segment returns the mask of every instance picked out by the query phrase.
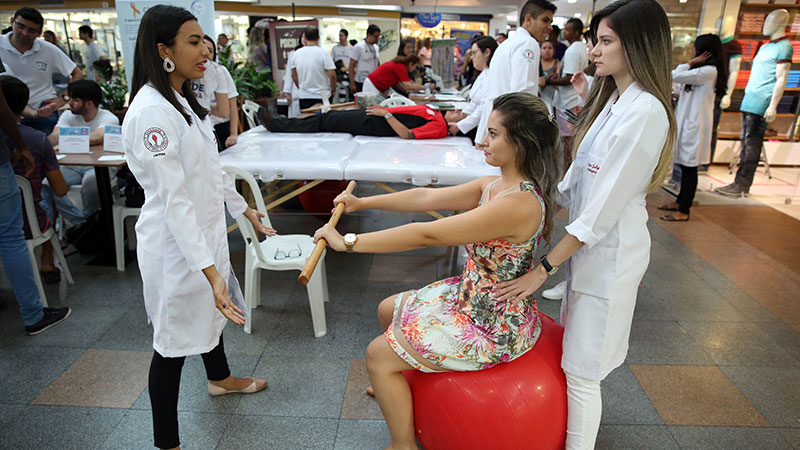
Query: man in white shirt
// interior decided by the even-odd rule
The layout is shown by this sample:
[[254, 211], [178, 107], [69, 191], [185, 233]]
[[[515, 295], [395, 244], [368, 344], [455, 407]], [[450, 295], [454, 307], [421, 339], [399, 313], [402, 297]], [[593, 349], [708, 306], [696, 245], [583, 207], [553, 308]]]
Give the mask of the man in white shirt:
[[351, 53], [353, 48], [348, 41], [349, 32], [345, 29], [341, 29], [339, 32], [339, 43], [333, 46], [331, 50], [331, 55], [334, 62], [341, 60], [343, 63], [345, 68], [349, 67]]
[[65, 76], [71, 76], [71, 82], [84, 78], [81, 70], [56, 46], [37, 37], [41, 36], [44, 21], [42, 16], [35, 8], [24, 7], [15, 12], [12, 21], [12, 32], [0, 37], [0, 57], [9, 69], [30, 88], [30, 95], [28, 105], [23, 112], [22, 124], [35, 128], [49, 135], [58, 120], [57, 109], [66, 104], [66, 100], [57, 96], [52, 80], [53, 73], [59, 73]]
[[528, 0], [521, 9], [519, 22], [521, 25], [513, 36], [501, 44], [497, 49], [491, 61], [491, 74], [488, 81], [488, 99], [484, 104], [475, 140], [476, 144], [480, 147], [483, 139], [487, 132], [488, 117], [491, 111], [494, 98], [504, 94], [516, 92], [527, 92], [538, 96], [539, 85], [540, 43], [546, 39], [552, 27], [553, 15], [557, 8], [547, 0]]
[[86, 45], [86, 49], [84, 55], [84, 62], [86, 70], [87, 79], [94, 81], [99, 81], [94, 70], [93, 65], [95, 61], [106, 59], [105, 55], [99, 45], [95, 42], [93, 37], [94, 33], [92, 28], [88, 25], [79, 26], [79, 37]]
[[307, 45], [295, 51], [291, 66], [291, 76], [298, 88], [297, 96], [301, 110], [322, 102], [324, 98], [330, 101], [331, 94], [336, 90], [336, 81], [335, 66], [331, 55], [319, 46], [319, 32], [318, 28], [310, 26], [304, 30]]
[[[104, 127], [108, 125], [120, 125], [118, 117], [112, 113], [99, 107], [102, 100], [102, 90], [97, 82], [89, 80], [78, 80], [68, 85], [69, 103], [70, 110], [62, 113], [52, 133], [48, 138], [52, 145], [58, 144], [58, 132], [60, 127], [88, 127], [90, 131], [90, 145], [99, 145], [103, 143]], [[68, 186], [78, 185], [82, 186], [81, 192], [83, 209], [78, 209], [68, 196], [54, 196], [49, 186], [45, 183], [42, 192], [42, 206], [52, 220], [52, 206], [53, 202], [61, 215], [74, 226], [79, 226], [91, 215], [99, 209], [99, 195], [95, 176], [95, 172], [91, 166], [62, 166], [61, 169]]]
[[377, 44], [381, 34], [381, 29], [376, 25], [372, 24], [368, 26], [366, 38], [354, 46], [351, 55], [349, 67], [350, 90], [351, 94], [362, 91], [364, 81], [380, 64], [379, 56], [380, 50]]

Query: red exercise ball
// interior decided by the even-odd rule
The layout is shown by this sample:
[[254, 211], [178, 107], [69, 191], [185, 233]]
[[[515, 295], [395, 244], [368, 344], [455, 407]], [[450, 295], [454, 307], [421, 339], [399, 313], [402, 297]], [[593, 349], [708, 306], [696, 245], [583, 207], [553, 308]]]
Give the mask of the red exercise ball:
[[412, 371], [404, 372], [412, 390], [416, 436], [426, 450], [468, 450], [563, 449], [565, 444], [567, 415], [566, 379], [561, 366], [563, 328], [550, 317], [540, 313], [542, 324], [540, 337], [532, 349], [514, 361], [480, 371], [431, 373]]
[[[344, 180], [329, 180], [323, 182], [316, 186], [298, 195], [301, 204], [306, 211], [313, 214], [330, 214], [333, 207], [333, 201], [337, 195], [346, 189], [348, 181]], [[309, 182], [303, 182], [298, 186], [303, 186]]]

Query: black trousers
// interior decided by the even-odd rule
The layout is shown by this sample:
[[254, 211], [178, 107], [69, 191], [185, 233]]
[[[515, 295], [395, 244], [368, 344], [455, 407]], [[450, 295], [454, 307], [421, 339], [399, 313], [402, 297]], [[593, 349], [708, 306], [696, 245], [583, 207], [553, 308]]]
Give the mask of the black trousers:
[[[318, 104], [320, 104], [324, 101], [320, 98], [300, 98], [299, 101], [299, 106], [301, 110], [303, 109], [310, 108]], [[333, 101], [332, 100], [332, 97], [328, 98], [329, 102]]]
[[[341, 132], [356, 135], [379, 136], [397, 136], [395, 132], [383, 117], [367, 115], [364, 109], [335, 111], [299, 119], [273, 118], [267, 127], [270, 131], [277, 132], [305, 133], [328, 132]], [[403, 122], [400, 114], [396, 114], [397, 119]], [[412, 128], [407, 124], [403, 123], [408, 127]]]
[[[181, 372], [186, 357], [167, 358], [154, 351], [149, 373], [149, 393], [152, 409], [154, 432], [154, 445], [161, 449], [173, 448], [180, 445], [178, 423], [178, 400]], [[221, 335], [217, 346], [209, 352], [201, 355], [207, 372], [207, 378], [211, 381], [220, 381], [230, 376], [230, 372], [224, 350], [223, 339]]]
[[763, 143], [767, 126], [765, 119], [761, 116], [749, 113], [743, 112], [742, 117], [741, 146], [740, 163], [734, 182], [748, 191], [752, 184], [758, 165], [761, 156]]
[[226, 149], [225, 142], [230, 135], [230, 121], [225, 122], [214, 125], [214, 129], [216, 134], [218, 146], [218, 152], [222, 152]]
[[698, 169], [696, 166], [692, 167], [680, 165], [681, 173], [681, 188], [678, 196], [676, 200], [679, 206], [678, 209], [681, 213], [689, 214], [695, 195], [698, 182]]
[[713, 163], [713, 160], [717, 143], [717, 136], [719, 124], [721, 117], [722, 112], [721, 103], [721, 97], [716, 97], [714, 104], [713, 121], [712, 130], [711, 147], [709, 163]]

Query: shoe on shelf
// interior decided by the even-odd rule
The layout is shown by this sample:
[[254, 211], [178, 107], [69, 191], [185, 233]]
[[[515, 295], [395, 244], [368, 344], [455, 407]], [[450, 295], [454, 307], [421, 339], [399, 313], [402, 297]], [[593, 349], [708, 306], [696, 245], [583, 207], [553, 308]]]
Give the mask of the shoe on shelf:
[[50, 308], [44, 307], [43, 310], [44, 316], [40, 321], [35, 324], [25, 327], [25, 332], [29, 335], [36, 335], [64, 321], [71, 313], [70, 307]]
[[246, 388], [238, 390], [230, 390], [214, 385], [210, 381], [208, 384], [208, 391], [211, 396], [217, 396], [234, 393], [242, 393], [249, 394], [259, 392], [267, 387], [267, 382], [264, 378], [249, 377], [252, 381]]
[[734, 182], [726, 186], [715, 188], [714, 192], [725, 196], [734, 197], [749, 196], [749, 188], [745, 188], [738, 184], [739, 183]]
[[562, 281], [552, 288], [543, 291], [542, 296], [547, 299], [552, 300], [561, 300], [564, 296], [566, 281]]

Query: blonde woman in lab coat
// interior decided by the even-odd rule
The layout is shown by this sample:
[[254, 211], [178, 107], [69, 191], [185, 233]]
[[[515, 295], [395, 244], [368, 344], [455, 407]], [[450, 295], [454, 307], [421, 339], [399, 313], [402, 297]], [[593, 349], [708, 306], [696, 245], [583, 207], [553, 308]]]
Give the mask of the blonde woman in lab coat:
[[149, 391], [153, 414], [155, 447], [179, 448], [177, 409], [181, 370], [186, 356], [201, 353], [209, 381], [208, 390], [212, 396], [235, 392], [252, 393], [266, 388], [266, 381], [259, 378], [237, 378], [230, 375], [221, 333], [228, 320], [244, 325], [240, 290], [229, 261], [224, 204], [233, 217], [244, 213], [256, 228], [267, 234], [275, 234], [260, 223], [258, 216], [236, 192], [231, 181], [221, 170], [216, 141], [208, 115], [193, 94], [189, 80], [202, 77], [209, 51], [203, 43], [203, 31], [193, 15], [182, 8], [160, 5], [150, 8], [142, 17], [135, 52], [131, 102], [123, 127], [125, 157], [145, 192], [145, 201], [136, 225], [137, 251], [148, 317], [154, 328], [154, 352], [149, 375]]
[[675, 163], [679, 165], [681, 170], [681, 189], [676, 201], [662, 205], [658, 209], [673, 212], [660, 216], [663, 221], [688, 221], [698, 182], [697, 166], [711, 163], [709, 159], [713, 127], [713, 113], [715, 99], [723, 97], [727, 90], [727, 64], [723, 63], [722, 44], [718, 36], [713, 34], [706, 34], [698, 37], [694, 43], [694, 56], [688, 63], [679, 65], [672, 73], [673, 82], [680, 88], [680, 95], [675, 113], [678, 129], [675, 152]]
[[497, 289], [503, 298], [530, 295], [562, 264], [566, 265], [567, 285], [561, 311], [561, 322], [564, 326], [562, 367], [566, 373], [568, 399], [567, 450], [593, 449], [599, 427], [602, 408], [600, 382], [625, 360], [638, 287], [649, 263], [650, 239], [647, 227], [646, 194], [658, 188], [669, 169], [676, 126], [671, 110], [671, 42], [669, 22], [663, 8], [654, 0], [620, 0], [597, 12], [590, 23], [594, 43], [593, 55], [597, 70], [588, 100], [576, 126], [577, 156], [559, 186], [559, 204], [570, 211], [570, 222], [566, 229], [567, 234], [533, 270], [518, 279], [499, 284]]

